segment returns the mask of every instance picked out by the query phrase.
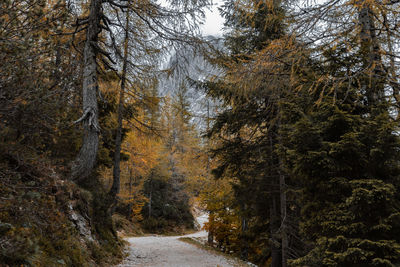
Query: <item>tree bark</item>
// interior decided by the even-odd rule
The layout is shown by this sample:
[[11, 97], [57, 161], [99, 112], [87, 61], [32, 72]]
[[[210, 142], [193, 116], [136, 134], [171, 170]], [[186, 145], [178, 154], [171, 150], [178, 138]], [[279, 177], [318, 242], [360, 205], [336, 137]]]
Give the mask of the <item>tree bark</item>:
[[285, 177], [286, 176], [281, 173], [280, 174], [280, 197], [281, 219], [281, 243], [282, 263], [282, 267], [287, 267], [288, 244], [287, 227], [286, 228], [287, 222], [287, 215], [286, 198], [286, 194]]
[[247, 261], [248, 259], [248, 250], [249, 248], [248, 243], [247, 232], [248, 228], [246, 216], [245, 214], [246, 214], [247, 205], [243, 203], [242, 203], [241, 207], [242, 211], [241, 224], [242, 237], [240, 257], [243, 261]]
[[96, 163], [96, 159], [99, 143], [99, 136], [100, 128], [98, 122], [98, 109], [97, 96], [98, 90], [97, 67], [96, 61], [97, 53], [95, 46], [98, 40], [98, 36], [101, 31], [100, 25], [100, 21], [102, 13], [101, 0], [92, 0], [90, 4], [90, 10], [86, 35], [86, 40], [84, 50], [83, 83], [83, 115], [76, 123], [82, 122], [84, 131], [83, 140], [83, 144], [77, 157], [72, 164], [71, 173], [71, 178], [78, 181], [83, 180], [88, 177], [89, 177]]
[[[214, 243], [214, 235], [212, 230], [210, 228], [207, 235], [207, 237], [208, 245], [212, 247], [213, 247]], [[206, 130], [208, 134], [209, 131], [210, 129], [210, 104], [208, 99], [207, 101], [207, 126]], [[207, 157], [207, 166], [206, 164], [207, 173], [210, 174], [210, 163], [211, 159], [209, 155]], [[209, 150], [210, 148], [210, 141], [211, 140], [207, 139], [207, 146]], [[209, 216], [209, 221], [211, 216], [212, 219], [212, 217], [213, 212], [211, 211], [210, 211]]]
[[150, 178], [150, 192], [149, 196], [148, 209], [148, 218], [151, 218], [152, 214], [151, 211], [152, 213], [152, 206], [151, 208], [152, 202], [152, 181]]
[[[288, 246], [287, 213], [287, 207], [286, 186], [285, 175], [281, 157], [277, 154], [278, 162], [279, 185], [280, 203], [280, 207], [281, 223], [280, 227], [281, 247], [282, 267], [287, 267], [288, 250]], [[279, 132], [280, 132], [282, 121], [282, 117], [280, 103], [278, 105], [278, 121], [277, 130], [278, 140], [278, 144], [282, 144], [282, 138]], [[279, 89], [278, 94], [279, 103], [281, 101], [282, 95], [281, 89], [280, 91]]]
[[271, 245], [271, 267], [281, 267], [282, 265], [282, 258], [280, 245], [280, 241], [277, 237], [277, 233], [279, 230], [279, 221], [280, 221], [278, 217], [278, 205], [279, 195], [278, 197], [275, 193], [271, 194], [270, 211], [270, 223]]
[[[283, 262], [282, 258], [281, 241], [279, 237], [280, 226], [281, 224], [281, 219], [279, 215], [280, 209], [279, 204], [280, 206], [280, 197], [279, 193], [270, 192], [270, 205], [269, 209], [270, 221], [269, 220], [270, 226], [270, 231], [271, 239], [270, 237], [271, 249], [271, 267], [281, 267]], [[269, 137], [270, 145], [270, 164], [269, 168], [270, 176], [273, 177], [277, 174], [279, 174], [279, 170], [277, 171], [274, 166], [274, 162], [276, 162], [273, 155], [274, 153], [274, 146], [276, 143], [276, 139], [271, 136]], [[277, 186], [279, 186], [280, 182], [279, 178], [273, 178], [271, 182]]]
[[132, 168], [128, 167], [129, 177], [129, 214], [130, 218], [133, 214], [132, 215], [133, 201], [133, 194], [132, 190], [133, 185]]
[[124, 98], [126, 82], [127, 67], [128, 51], [129, 33], [128, 29], [129, 25], [129, 9], [125, 12], [127, 12], [126, 17], [125, 34], [124, 47], [123, 68], [122, 72], [120, 92], [119, 96], [118, 113], [118, 123], [115, 144], [114, 162], [113, 171], [113, 182], [112, 186], [110, 190], [110, 195], [115, 198], [119, 194], [120, 190], [120, 162], [121, 154], [122, 132], [122, 126], [124, 103]]
[[209, 246], [213, 247], [214, 243], [214, 236], [212, 230], [209, 229], [208, 233], [207, 240]]
[[360, 39], [361, 50], [363, 62], [363, 67], [366, 77], [362, 81], [361, 86], [367, 97], [369, 107], [370, 106], [374, 106], [382, 100], [384, 93], [382, 79], [385, 75], [381, 57], [379, 43], [377, 39], [373, 11], [369, 4], [364, 0], [358, 2], [359, 9]]

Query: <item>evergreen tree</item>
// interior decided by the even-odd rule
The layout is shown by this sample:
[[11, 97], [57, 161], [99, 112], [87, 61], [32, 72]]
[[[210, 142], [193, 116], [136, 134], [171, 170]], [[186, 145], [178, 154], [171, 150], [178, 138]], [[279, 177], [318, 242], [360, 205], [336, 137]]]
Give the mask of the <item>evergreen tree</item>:
[[[282, 130], [285, 165], [288, 171], [302, 189], [300, 228], [300, 233], [306, 245], [304, 256], [292, 261], [294, 266], [396, 266], [399, 262], [398, 226], [394, 219], [399, 215], [397, 195], [399, 172], [398, 154], [399, 148], [398, 127], [390, 113], [390, 102], [385, 96], [385, 91], [390, 81], [384, 73], [384, 64], [376, 47], [388, 45], [380, 42], [376, 38], [376, 20], [371, 16], [374, 12], [370, 3], [362, 2], [349, 7], [359, 11], [358, 23], [360, 30], [359, 34], [340, 35], [340, 38], [349, 38], [348, 44], [352, 49], [326, 44], [319, 51], [323, 59], [312, 75], [304, 75], [300, 77], [309, 84], [311, 89], [300, 89], [300, 97], [294, 96], [283, 104], [283, 112], [288, 122]], [[297, 84], [302, 83], [297, 74], [294, 78]], [[303, 97], [308, 94], [308, 98]]]
[[209, 85], [209, 93], [224, 101], [226, 109], [218, 115], [210, 134], [223, 136], [218, 142], [214, 154], [220, 165], [213, 171], [217, 177], [229, 177], [234, 179], [235, 204], [233, 207], [240, 218], [242, 232], [240, 236], [242, 245], [240, 249], [242, 258], [246, 259], [248, 254], [253, 261], [264, 262], [270, 257], [272, 266], [286, 266], [288, 243], [286, 226], [281, 226], [287, 222], [286, 213], [286, 192], [284, 179], [284, 172], [277, 154], [276, 146], [279, 142], [280, 117], [279, 112], [279, 99], [284, 97], [285, 91], [289, 87], [288, 69], [282, 68], [283, 73], [279, 73], [276, 77], [263, 77], [261, 73], [256, 73], [254, 69], [260, 69], [258, 56], [264, 54], [267, 48], [276, 46], [275, 42], [285, 37], [285, 26], [283, 20], [284, 10], [279, 1], [265, 3], [256, 1], [243, 4], [232, 1], [225, 4], [222, 14], [227, 18], [227, 24], [232, 30], [226, 37], [226, 45], [230, 54], [222, 58], [220, 64], [226, 67], [226, 75], [223, 81]]
[[[351, 101], [355, 98], [348, 96], [347, 104], [333, 105], [328, 100], [319, 106], [290, 115], [292, 117], [299, 116], [295, 123], [287, 126], [284, 131], [284, 146], [287, 155], [285, 165], [292, 175], [300, 182], [302, 189], [301, 233], [305, 242], [312, 250], [303, 257], [293, 261], [293, 265], [305, 266], [391, 266], [399, 261], [398, 225], [395, 218], [399, 215], [397, 189], [399, 170], [398, 157], [399, 139], [395, 133], [397, 127], [389, 115], [387, 109], [383, 109], [379, 115], [368, 117], [359, 113]], [[294, 113], [291, 108], [285, 112]]]
[[[237, 32], [227, 38], [229, 46], [238, 55], [233, 60], [220, 65], [227, 66], [223, 81], [209, 85], [210, 93], [224, 100], [227, 108], [218, 116], [210, 135], [217, 133], [222, 137], [215, 153], [220, 165], [215, 171], [217, 177], [233, 177], [236, 181], [234, 186], [236, 209], [262, 225], [269, 224], [271, 230], [268, 236], [273, 266], [285, 266], [287, 257], [294, 259], [291, 263], [301, 266], [365, 266], [398, 264], [397, 240], [389, 231], [397, 232], [397, 225], [391, 220], [397, 216], [396, 188], [398, 176], [398, 147], [397, 126], [390, 114], [391, 102], [387, 97], [392, 80], [386, 72], [384, 61], [379, 49], [391, 45], [377, 38], [377, 21], [373, 14], [382, 14], [374, 9], [382, 4], [361, 1], [356, 3], [340, 4], [340, 13], [352, 8], [358, 15], [356, 24], [360, 32], [342, 31], [343, 27], [334, 28], [337, 40], [342, 38], [348, 40], [344, 46], [327, 41], [332, 24], [325, 25], [317, 23], [322, 29], [305, 35], [303, 39], [312, 38], [323, 32], [322, 43], [298, 49], [300, 39], [289, 38], [280, 30], [277, 35], [269, 33], [273, 38], [260, 43], [262, 48], [255, 48], [253, 36], [259, 36], [257, 14], [250, 8], [264, 6], [246, 2], [244, 12], [246, 19], [240, 20], [229, 12], [224, 12], [231, 26], [237, 24]], [[301, 17], [297, 12], [299, 21], [315, 21], [337, 15], [326, 5], [317, 5], [309, 10], [325, 13]], [[250, 221], [248, 233], [268, 233], [265, 228], [258, 227]], [[388, 207], [379, 209], [375, 213], [366, 210], [367, 204], [373, 205]], [[234, 40], [249, 40], [243, 47]], [[284, 13], [271, 12], [282, 16], [274, 17], [283, 20]], [[246, 31], [244, 25], [250, 25], [255, 29]], [[241, 4], [227, 4], [231, 9]], [[289, 29], [301, 30], [303, 25]], [[275, 31], [273, 20], [268, 20]], [[301, 202], [295, 198], [302, 194]], [[247, 19], [253, 23], [242, 23]], [[270, 208], [265, 212], [269, 202]]]

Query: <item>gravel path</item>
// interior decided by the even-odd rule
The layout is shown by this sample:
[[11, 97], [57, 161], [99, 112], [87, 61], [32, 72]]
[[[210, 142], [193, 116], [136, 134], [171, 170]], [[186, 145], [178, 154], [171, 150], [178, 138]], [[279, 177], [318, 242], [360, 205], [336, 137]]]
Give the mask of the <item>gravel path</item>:
[[[172, 236], [174, 237], [157, 236], [135, 237], [126, 239], [130, 244], [129, 251], [129, 255], [119, 267], [137, 266], [168, 267], [225, 267], [238, 266], [236, 261], [197, 247], [195, 246], [179, 240], [180, 237], [186, 237], [207, 238], [207, 234], [206, 231], [201, 231], [196, 233], [183, 236]], [[198, 222], [202, 226], [207, 219], [207, 215], [204, 215], [197, 218]]]

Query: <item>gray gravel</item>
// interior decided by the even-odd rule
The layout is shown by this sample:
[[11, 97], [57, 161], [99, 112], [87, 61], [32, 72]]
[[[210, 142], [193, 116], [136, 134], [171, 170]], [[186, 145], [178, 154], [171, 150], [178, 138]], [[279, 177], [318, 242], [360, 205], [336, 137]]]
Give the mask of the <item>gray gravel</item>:
[[[238, 266], [233, 259], [227, 258], [221, 255], [216, 254], [179, 240], [180, 237], [187, 237], [206, 238], [207, 234], [206, 231], [201, 231], [196, 233], [183, 236], [174, 236], [170, 237], [162, 236], [156, 236], [134, 237], [125, 239], [130, 243], [128, 250], [129, 256], [117, 267], [140, 266], [165, 267], [223, 267]], [[202, 226], [207, 219], [207, 215], [203, 215], [197, 218], [198, 222]]]

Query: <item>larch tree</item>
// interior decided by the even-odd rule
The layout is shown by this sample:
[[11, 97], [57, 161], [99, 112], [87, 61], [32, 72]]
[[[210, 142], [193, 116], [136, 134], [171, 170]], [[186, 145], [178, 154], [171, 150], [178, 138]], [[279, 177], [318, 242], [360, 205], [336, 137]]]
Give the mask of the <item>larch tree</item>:
[[[100, 24], [103, 17], [102, 2], [101, 0], [94, 0], [90, 1], [89, 14], [85, 20], [87, 21], [86, 38], [83, 54], [83, 58], [84, 62], [83, 69], [82, 101], [83, 113], [82, 117], [78, 119], [75, 123], [82, 122], [84, 130], [83, 141], [82, 146], [78, 155], [72, 165], [71, 176], [72, 180], [82, 180], [89, 177], [95, 165], [99, 143], [100, 127], [98, 121], [98, 105], [97, 96], [99, 92], [98, 86], [97, 67], [97, 56], [99, 52], [99, 48], [98, 39], [102, 29]], [[81, 23], [78, 19], [78, 23]]]
[[281, 121], [280, 114], [280, 99], [284, 98], [290, 82], [290, 68], [279, 60], [285, 61], [287, 54], [293, 56], [294, 43], [285, 33], [285, 11], [283, 5], [280, 1], [269, 1], [267, 3], [256, 1], [244, 3], [233, 2], [226, 2], [223, 14], [227, 19], [226, 25], [232, 28], [231, 32], [226, 36], [226, 44], [230, 55], [215, 61], [225, 69], [226, 74], [223, 80], [216, 83], [210, 83], [209, 90], [210, 95], [218, 97], [223, 100], [226, 108], [223, 112], [219, 114], [211, 132], [213, 136], [219, 135], [221, 139], [214, 151], [220, 165], [215, 171], [218, 177], [234, 177], [237, 182], [233, 187], [242, 224], [242, 254], [245, 259], [249, 249], [247, 243], [257, 243], [252, 228], [264, 228], [264, 233], [272, 240], [269, 242], [271, 262], [272, 266], [286, 266], [288, 255], [288, 242], [286, 224], [288, 219], [286, 215], [286, 197], [285, 170], [281, 165], [276, 147], [280, 141], [279, 133]]
[[61, 35], [69, 27], [73, 24], [73, 18], [69, 13], [69, 6], [61, 3], [49, 3], [40, 0], [31, 2], [21, 1], [5, 1], [1, 3], [0, 55], [2, 62], [0, 78], [0, 100], [1, 134], [4, 143], [20, 141], [39, 153], [50, 153], [61, 162], [69, 159], [73, 149], [63, 147], [68, 137], [59, 137], [58, 133], [62, 132], [68, 135], [64, 118], [69, 116], [76, 111], [72, 101], [65, 105], [66, 99], [74, 100], [79, 82], [80, 63], [74, 60], [80, 56], [72, 50], [70, 37]]
[[126, 22], [124, 32], [124, 38], [123, 42], [124, 46], [123, 53], [122, 65], [121, 82], [119, 96], [118, 104], [117, 121], [117, 131], [115, 139], [115, 147], [113, 169], [113, 182], [110, 191], [111, 197], [115, 198], [120, 191], [120, 169], [121, 153], [123, 118], [124, 103], [126, 86], [127, 75], [127, 71], [129, 48], [128, 44], [129, 42], [129, 7], [126, 12], [126, 16], [125, 18]]
[[[76, 32], [86, 30], [86, 36], [85, 47], [83, 52], [84, 56], [83, 109], [83, 115], [75, 123], [82, 122], [84, 127], [84, 135], [81, 150], [72, 165], [71, 177], [78, 180], [87, 178], [95, 167], [100, 129], [98, 122], [98, 109], [97, 105], [98, 85], [98, 79], [97, 74], [99, 63], [106, 69], [115, 70], [114, 64], [116, 64], [115, 58], [124, 54], [118, 44], [115, 29], [122, 29], [126, 28], [120, 17], [120, 13], [129, 10], [131, 19], [135, 26], [126, 30], [147, 31], [148, 41], [152, 43], [157, 42], [159, 46], [150, 48], [145, 45], [146, 41], [132, 36], [132, 42], [136, 42], [137, 46], [150, 53], [153, 48], [168, 53], [168, 45], [172, 47], [182, 45], [195, 44], [199, 40], [196, 36], [197, 23], [202, 13], [202, 8], [207, 5], [207, 1], [190, 2], [182, 1], [176, 2], [164, 6], [152, 1], [143, 1], [131, 3], [127, 1], [106, 1], [94, 0], [90, 2], [88, 16], [78, 19]], [[141, 66], [128, 59], [127, 67], [142, 71]], [[143, 58], [147, 55], [139, 53]], [[105, 37], [100, 38], [102, 32]], [[141, 58], [142, 62], [148, 60]], [[141, 33], [136, 36], [143, 36]]]

